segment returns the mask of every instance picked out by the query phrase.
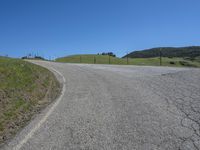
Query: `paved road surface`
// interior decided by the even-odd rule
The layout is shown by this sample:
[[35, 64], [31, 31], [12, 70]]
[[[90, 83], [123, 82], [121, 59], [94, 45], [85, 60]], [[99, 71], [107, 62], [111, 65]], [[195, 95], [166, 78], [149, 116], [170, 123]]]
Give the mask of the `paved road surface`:
[[66, 81], [63, 85], [66, 89], [60, 99], [52, 104], [39, 115], [23, 130], [11, 141], [2, 149], [29, 150], [86, 150], [165, 150], [196, 150], [200, 149], [200, 69], [194, 69], [173, 68], [165, 67], [148, 67], [126, 66], [98, 65], [68, 64], [36, 61], [35, 63], [46, 67], [50, 69], [54, 68], [56, 71], [61, 73], [58, 77], [60, 81], [64, 82], [61, 76], [62, 73]]

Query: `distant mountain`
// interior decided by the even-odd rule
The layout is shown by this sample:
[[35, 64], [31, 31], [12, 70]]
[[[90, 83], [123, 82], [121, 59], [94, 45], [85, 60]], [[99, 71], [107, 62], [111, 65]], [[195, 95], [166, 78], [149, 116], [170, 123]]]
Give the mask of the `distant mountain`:
[[171, 47], [164, 47], [148, 49], [139, 51], [134, 51], [130, 53], [129, 54], [124, 56], [123, 58], [127, 57], [127, 56], [131, 58], [144, 58], [159, 57], [160, 55], [160, 50], [161, 52], [163, 57], [187, 57], [194, 58], [200, 56], [200, 46], [191, 46], [189, 47], [177, 47], [179, 48]]

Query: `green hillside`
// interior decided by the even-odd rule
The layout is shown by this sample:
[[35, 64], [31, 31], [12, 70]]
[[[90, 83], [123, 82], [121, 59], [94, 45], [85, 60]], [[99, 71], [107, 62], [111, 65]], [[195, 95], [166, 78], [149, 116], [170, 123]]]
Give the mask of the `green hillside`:
[[[127, 58], [129, 59], [125, 58], [110, 57], [107, 55], [94, 55], [90, 54], [92, 55], [75, 55], [59, 58], [58, 58], [54, 61], [58, 62], [73, 63], [78, 63], [97, 64], [108, 64], [129, 65], [139, 65], [154, 66], [158, 66], [160, 65], [160, 61], [159, 57], [147, 58]], [[162, 60], [162, 66], [166, 66], [185, 67], [200, 67], [200, 57], [196, 57], [196, 59], [192, 61], [190, 59], [186, 58], [175, 57], [171, 58], [167, 57], [163, 57]]]
[[98, 55], [92, 54], [88, 54], [86, 55], [75, 55], [59, 58], [58, 58], [54, 61], [59, 62], [76, 63], [80, 63], [97, 64], [125, 64], [127, 60], [119, 58], [106, 55]]
[[138, 51], [134, 51], [130, 53], [129, 54], [124, 56], [124, 58], [128, 56], [128, 57], [133, 58], [144, 58], [159, 57], [160, 55], [160, 50], [161, 52], [163, 57], [188, 57], [193, 59], [194, 58], [200, 56], [200, 46], [193, 46], [189, 47], [178, 47], [180, 48], [169, 47], [155, 48], [144, 50]]
[[59, 91], [59, 84], [54, 76], [51, 72], [44, 68], [22, 60], [0, 57], [0, 143], [10, 138], [14, 134], [22, 127], [24, 126], [31, 117], [43, 107], [49, 103], [58, 95]]

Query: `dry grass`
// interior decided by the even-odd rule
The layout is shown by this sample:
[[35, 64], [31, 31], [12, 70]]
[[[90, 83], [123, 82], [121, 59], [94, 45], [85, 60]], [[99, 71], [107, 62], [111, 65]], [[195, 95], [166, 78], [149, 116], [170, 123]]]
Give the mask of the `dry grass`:
[[46, 69], [36, 65], [20, 60], [16, 59], [2, 58], [0, 56], [0, 143], [10, 138], [30, 120], [32, 116], [53, 100], [59, 93], [60, 87], [59, 89], [59, 84], [55, 77], [51, 72]]

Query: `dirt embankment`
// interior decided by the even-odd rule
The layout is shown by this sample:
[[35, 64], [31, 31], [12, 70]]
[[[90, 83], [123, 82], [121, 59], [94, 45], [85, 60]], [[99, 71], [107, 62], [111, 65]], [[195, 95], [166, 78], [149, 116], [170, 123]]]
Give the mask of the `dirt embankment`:
[[44, 107], [54, 100], [59, 95], [60, 91], [60, 86], [57, 80], [53, 74], [48, 70], [39, 66], [21, 60], [15, 59], [4, 58], [0, 58], [0, 144], [11, 137], [24, 126], [26, 125], [33, 115], [37, 113]]

